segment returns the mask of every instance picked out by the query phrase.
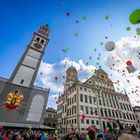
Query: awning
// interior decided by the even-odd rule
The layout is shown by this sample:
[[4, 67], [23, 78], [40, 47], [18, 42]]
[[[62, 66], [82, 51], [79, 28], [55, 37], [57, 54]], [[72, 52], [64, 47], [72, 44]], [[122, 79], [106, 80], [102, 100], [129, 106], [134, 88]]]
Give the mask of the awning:
[[44, 125], [34, 124], [28, 124], [24, 123], [26, 124], [18, 123], [14, 123], [4, 122], [0, 122], [0, 126], [13, 127], [25, 128], [29, 128], [42, 129], [54, 130], [56, 128], [49, 127]]

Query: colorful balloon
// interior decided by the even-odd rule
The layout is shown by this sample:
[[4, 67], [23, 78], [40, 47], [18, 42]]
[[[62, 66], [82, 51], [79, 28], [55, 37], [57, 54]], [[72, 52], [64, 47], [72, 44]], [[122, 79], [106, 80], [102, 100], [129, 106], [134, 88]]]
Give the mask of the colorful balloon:
[[134, 24], [139, 24], [140, 22], [140, 9], [138, 9], [133, 12], [131, 14], [129, 18], [130, 23], [136, 25]]
[[105, 48], [107, 51], [111, 51], [114, 50], [114, 49], [116, 46], [114, 42], [112, 41], [110, 41], [105, 44]]
[[78, 37], [78, 33], [76, 32], [74, 33], [75, 37]]
[[86, 116], [85, 114], [82, 114], [82, 118], [83, 120], [87, 117]]
[[132, 65], [132, 63], [129, 59], [126, 63], [128, 66]]
[[108, 20], [109, 18], [108, 14], [107, 16], [106, 14], [105, 19]]
[[76, 21], [77, 25], [79, 22], [77, 19]]
[[84, 16], [81, 18], [84, 20], [86, 20], [86, 17]]
[[128, 27], [126, 29], [127, 31], [131, 31], [129, 30], [132, 28]]
[[66, 16], [70, 16], [70, 13], [68, 12], [66, 12]]

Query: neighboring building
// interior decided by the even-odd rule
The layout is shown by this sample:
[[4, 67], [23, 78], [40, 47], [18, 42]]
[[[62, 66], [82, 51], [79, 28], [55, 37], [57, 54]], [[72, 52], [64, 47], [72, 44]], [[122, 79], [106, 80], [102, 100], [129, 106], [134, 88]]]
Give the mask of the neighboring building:
[[53, 108], [47, 108], [45, 116], [44, 124], [47, 126], [55, 128], [57, 127], [57, 111]]
[[[72, 127], [77, 128], [82, 130], [86, 130], [89, 126], [96, 125], [97, 128], [103, 129], [108, 126], [110, 125], [114, 128], [118, 127], [117, 126], [117, 120], [119, 120], [121, 124], [126, 124], [129, 126], [135, 125], [136, 129], [138, 129], [138, 124], [134, 113], [131, 104], [127, 95], [115, 92], [114, 85], [113, 87], [113, 82], [109, 79], [107, 73], [100, 68], [99, 70], [95, 70], [95, 74], [83, 83], [78, 81], [78, 74], [76, 68], [70, 66], [66, 72], [67, 73], [66, 80], [64, 87], [64, 92], [58, 99], [57, 109], [58, 125], [59, 128], [63, 128], [66, 132], [67, 131]], [[84, 117], [85, 114], [85, 119], [82, 119], [82, 115]]]
[[20, 126], [24, 127], [28, 126], [33, 127], [33, 125], [36, 125], [36, 127], [40, 127], [44, 122], [44, 118], [46, 110], [47, 102], [48, 100], [49, 90], [44, 88], [39, 87], [35, 87], [34, 84], [39, 67], [47, 44], [49, 40], [48, 36], [49, 34], [48, 25], [42, 25], [33, 35], [33, 36], [24, 53], [17, 65], [14, 71], [9, 79], [0, 78], [0, 125], [7, 126], [15, 126], [13, 127]]
[[[133, 107], [134, 112], [136, 116], [136, 118], [139, 125], [139, 128], [140, 128], [140, 106], [135, 106], [135, 107]], [[140, 129], [139, 130], [140, 130]]]

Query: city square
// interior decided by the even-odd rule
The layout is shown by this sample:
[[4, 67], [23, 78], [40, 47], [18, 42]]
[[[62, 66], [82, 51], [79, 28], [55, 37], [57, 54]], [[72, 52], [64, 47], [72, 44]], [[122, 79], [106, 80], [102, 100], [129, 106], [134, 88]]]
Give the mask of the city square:
[[35, 1], [31, 0], [27, 1], [9, 1], [0, 1], [1, 5], [0, 15], [2, 19], [0, 30], [1, 43], [0, 80], [0, 140], [92, 140], [138, 140], [140, 137], [140, 63], [140, 38], [139, 40], [140, 30], [139, 26], [140, 20], [140, 10], [138, 6], [139, 0], [113, 0], [58, 0], [47, 0]]

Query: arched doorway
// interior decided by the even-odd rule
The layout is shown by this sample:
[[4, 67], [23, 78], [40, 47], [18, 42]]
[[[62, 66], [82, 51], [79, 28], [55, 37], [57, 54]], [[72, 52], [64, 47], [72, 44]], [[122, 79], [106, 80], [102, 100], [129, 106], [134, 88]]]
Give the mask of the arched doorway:
[[41, 95], [35, 95], [33, 98], [29, 111], [28, 115], [26, 120], [28, 121], [32, 121], [39, 122], [41, 118], [43, 108], [44, 104], [44, 100], [45, 101], [43, 96]]
[[55, 128], [56, 128], [56, 124], [52, 124], [52, 127]]
[[51, 124], [49, 123], [48, 122], [47, 126], [51, 127]]

